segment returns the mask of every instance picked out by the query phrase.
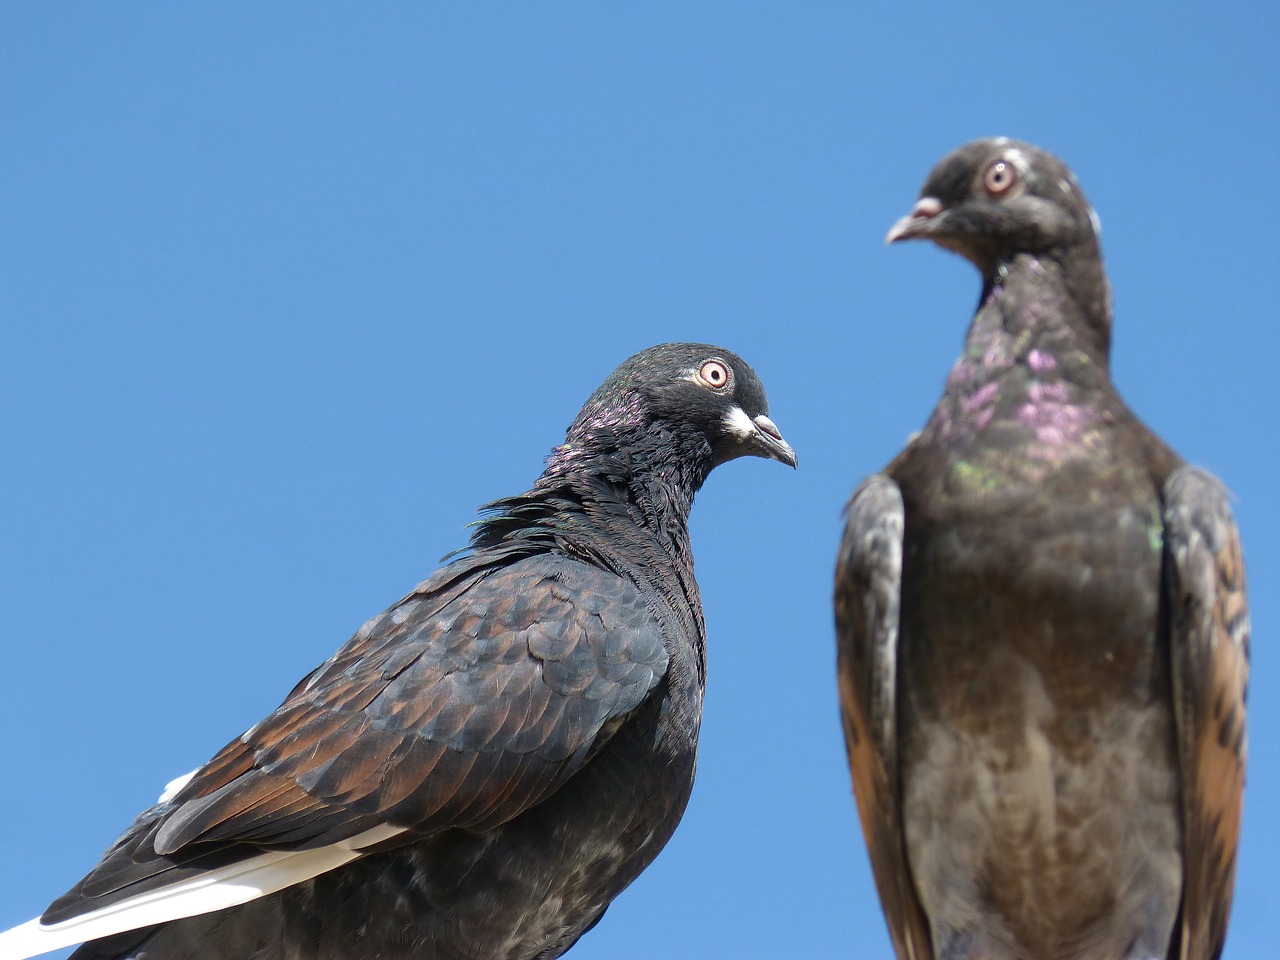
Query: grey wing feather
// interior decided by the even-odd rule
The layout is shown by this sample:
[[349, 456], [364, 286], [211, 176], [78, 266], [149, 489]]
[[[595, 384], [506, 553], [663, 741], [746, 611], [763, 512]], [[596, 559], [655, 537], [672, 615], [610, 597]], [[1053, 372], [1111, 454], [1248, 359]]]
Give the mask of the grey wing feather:
[[1249, 620], [1240, 539], [1223, 486], [1209, 474], [1184, 466], [1173, 473], [1164, 487], [1165, 581], [1183, 803], [1184, 847], [1184, 888], [1179, 936], [1181, 960], [1211, 960], [1221, 954], [1230, 909], [1243, 793], [1246, 752], [1245, 718], [1249, 660]]
[[844, 732], [856, 799], [875, 878], [898, 956], [904, 960], [930, 960], [933, 956], [928, 924], [917, 896], [906, 859], [897, 764], [896, 682], [905, 507], [897, 484], [884, 474], [865, 480], [854, 493], [847, 510], [847, 520], [837, 564], [835, 594], [838, 681]]

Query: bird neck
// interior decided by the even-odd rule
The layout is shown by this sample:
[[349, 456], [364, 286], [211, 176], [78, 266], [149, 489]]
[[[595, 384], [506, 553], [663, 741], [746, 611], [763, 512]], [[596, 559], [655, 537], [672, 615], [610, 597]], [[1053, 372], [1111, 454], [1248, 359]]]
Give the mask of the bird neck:
[[930, 421], [936, 436], [963, 446], [996, 429], [1005, 437], [1031, 437], [1057, 458], [1067, 449], [1083, 448], [1085, 435], [1097, 426], [1098, 413], [1114, 395], [1108, 371], [1110, 312], [1105, 276], [1098, 272], [1090, 282], [1088, 273], [1059, 258], [1040, 258], [1022, 254], [1001, 262], [985, 285], [981, 303], [967, 335], [963, 353], [952, 368], [944, 396]]
[[1044, 255], [1018, 253], [999, 259], [985, 277], [979, 310], [969, 336], [988, 337], [992, 330], [981, 330], [979, 322], [990, 309], [1000, 316], [1000, 330], [1009, 337], [1012, 347], [1037, 348], [1043, 351], [1082, 351], [1104, 373], [1109, 363], [1112, 317], [1110, 287], [1096, 239], [1090, 236], [1069, 247], [1056, 249]]
[[609, 431], [573, 434], [549, 456], [546, 469], [534, 488], [562, 488], [607, 494], [601, 499], [625, 515], [637, 528], [659, 539], [685, 534], [693, 499], [711, 470], [711, 450], [704, 436], [695, 431], [683, 431], [658, 424], [641, 433], [620, 436]]
[[[472, 547], [509, 545], [517, 541], [532, 550], [547, 550], [574, 555], [637, 579], [648, 579], [645, 568], [662, 577], [673, 570], [693, 571], [687, 524], [694, 497], [711, 469], [711, 450], [702, 434], [682, 436], [675, 431], [655, 426], [637, 437], [633, 432], [622, 436], [608, 431], [572, 432], [565, 442], [551, 451], [544, 473], [526, 494], [490, 504], [491, 515], [479, 522]], [[623, 548], [614, 556], [607, 553], [615, 543]]]
[[650, 596], [659, 597], [669, 616], [680, 624], [679, 634], [691, 638], [697, 655], [695, 666], [700, 683], [704, 675], [705, 623], [696, 579], [687, 523], [694, 496], [711, 469], [711, 453], [704, 437], [699, 444], [691, 437], [680, 439], [656, 430], [647, 438], [620, 443], [599, 437], [575, 435], [552, 451], [543, 475], [526, 494], [488, 505], [491, 515], [480, 521], [470, 544], [473, 550], [491, 549], [510, 556], [554, 552], [590, 563], [642, 586]]

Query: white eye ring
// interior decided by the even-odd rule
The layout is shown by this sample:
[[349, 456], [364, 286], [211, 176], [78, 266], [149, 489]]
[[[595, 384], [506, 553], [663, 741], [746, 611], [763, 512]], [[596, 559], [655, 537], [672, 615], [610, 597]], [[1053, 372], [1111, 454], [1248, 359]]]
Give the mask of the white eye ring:
[[997, 197], [1007, 193], [1018, 181], [1018, 171], [1014, 164], [1008, 160], [1002, 159], [994, 162], [984, 172], [982, 181], [984, 188], [990, 196]]
[[717, 359], [708, 359], [702, 363], [697, 372], [697, 379], [704, 385], [715, 391], [725, 391], [732, 385], [732, 374], [730, 369], [724, 361]]

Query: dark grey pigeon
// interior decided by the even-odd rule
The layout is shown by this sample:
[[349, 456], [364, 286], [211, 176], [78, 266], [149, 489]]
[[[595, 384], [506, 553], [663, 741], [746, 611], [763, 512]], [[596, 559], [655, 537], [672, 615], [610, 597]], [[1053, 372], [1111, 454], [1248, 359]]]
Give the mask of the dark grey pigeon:
[[625, 361], [590, 398], [529, 492], [490, 504], [465, 556], [450, 563], [360, 630], [337, 654], [300, 682], [276, 711], [238, 738], [144, 812], [86, 877], [32, 922], [0, 935], [0, 959], [13, 960], [89, 939], [76, 960], [349, 960], [553, 958], [567, 951], [664, 847], [681, 817], [692, 786], [703, 697], [705, 629], [686, 525], [694, 495], [715, 466], [745, 454], [796, 464], [796, 456], [768, 417], [765, 389], [745, 361], [719, 347], [688, 343], [656, 346]]
[[1069, 169], [1054, 156], [1025, 143], [996, 139], [968, 143], [932, 171], [913, 210], [889, 230], [888, 242], [926, 238], [971, 260], [984, 278], [980, 304], [940, 402], [923, 430], [885, 470], [861, 484], [849, 505], [835, 588], [840, 693], [848, 752], [863, 829], [884, 911], [899, 960], [1209, 960], [1222, 951], [1230, 905], [1244, 773], [1249, 626], [1239, 539], [1224, 490], [1214, 478], [1185, 464], [1135, 417], [1113, 387], [1108, 369], [1112, 303], [1100, 253], [1097, 220]]

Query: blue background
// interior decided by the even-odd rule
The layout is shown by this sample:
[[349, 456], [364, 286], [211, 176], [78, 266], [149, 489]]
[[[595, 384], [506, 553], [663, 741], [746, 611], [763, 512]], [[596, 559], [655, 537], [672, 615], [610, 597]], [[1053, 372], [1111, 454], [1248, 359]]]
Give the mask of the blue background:
[[835, 702], [829, 588], [842, 504], [858, 479], [887, 462], [933, 407], [978, 297], [971, 266], [928, 245], [882, 246], [936, 159], [965, 140], [998, 133], [1025, 138], [1062, 154], [1099, 210], [1116, 304], [1114, 374], [1130, 404], [1186, 457], [1217, 472], [1237, 494], [1252, 591], [1254, 634], [1250, 776], [1230, 959], [1274, 956], [1280, 778], [1277, 642], [1280, 235], [1277, 180], [1280, 8], [1274, 2], [1061, 5], [935, 3], [337, 4], [4, 3], [0, 9], [0, 637], [5, 671], [0, 707], [0, 928], [30, 918], [78, 878], [139, 808], [274, 706], [295, 681], [463, 542], [477, 504], [525, 489], [589, 392], [628, 354], [662, 340], [706, 340], [740, 351], [765, 379], [775, 419], [801, 456], [799, 472], [753, 459], [717, 471], [694, 507], [693, 534], [710, 634], [710, 678], [697, 789], [673, 843], [572, 953], [573, 958], [890, 957], [848, 786]]

